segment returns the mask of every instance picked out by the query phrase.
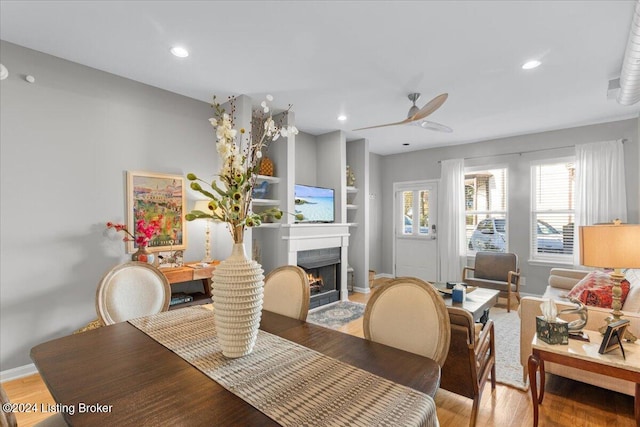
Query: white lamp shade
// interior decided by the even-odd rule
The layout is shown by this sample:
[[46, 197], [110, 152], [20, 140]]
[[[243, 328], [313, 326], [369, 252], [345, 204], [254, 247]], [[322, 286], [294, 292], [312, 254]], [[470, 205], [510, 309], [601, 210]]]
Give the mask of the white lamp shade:
[[640, 224], [622, 224], [618, 225], [610, 224], [602, 224], [604, 225], [580, 226], [580, 263], [585, 266], [605, 268], [640, 268]]

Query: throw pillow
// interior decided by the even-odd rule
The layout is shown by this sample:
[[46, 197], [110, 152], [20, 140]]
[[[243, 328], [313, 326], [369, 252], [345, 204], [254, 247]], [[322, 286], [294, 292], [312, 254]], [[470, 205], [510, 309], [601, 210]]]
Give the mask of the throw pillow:
[[[586, 305], [607, 308], [612, 308], [612, 285], [609, 273], [601, 271], [592, 271], [579, 282], [574, 287], [569, 293], [568, 297], [576, 298]], [[630, 289], [630, 285], [627, 280], [623, 280], [621, 284], [622, 291], [621, 300], [623, 306]]]
[[640, 312], [640, 269], [628, 269], [623, 271], [627, 279], [630, 283], [630, 290], [628, 294], [624, 305], [623, 306], [623, 311], [631, 312], [636, 313]]

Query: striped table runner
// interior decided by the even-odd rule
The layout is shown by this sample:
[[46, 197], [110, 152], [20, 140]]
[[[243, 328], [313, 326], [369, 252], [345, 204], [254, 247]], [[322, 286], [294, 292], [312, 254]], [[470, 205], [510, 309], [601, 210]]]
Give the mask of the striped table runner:
[[228, 359], [223, 356], [217, 341], [213, 312], [199, 307], [191, 307], [158, 314], [128, 321], [133, 325], [204, 373], [225, 388], [238, 396], [283, 426], [342, 426], [346, 427], [395, 426], [438, 426], [435, 403], [430, 396], [347, 364], [300, 345], [260, 330], [254, 350], [250, 355], [236, 359]]

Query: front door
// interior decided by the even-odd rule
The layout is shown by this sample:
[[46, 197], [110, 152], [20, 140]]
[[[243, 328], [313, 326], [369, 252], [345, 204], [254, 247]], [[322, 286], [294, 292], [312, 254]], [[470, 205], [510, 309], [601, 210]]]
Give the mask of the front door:
[[437, 181], [419, 181], [421, 182], [399, 183], [394, 183], [394, 212], [395, 234], [394, 241], [395, 277], [409, 276], [416, 277], [431, 282], [439, 280], [438, 270], [437, 235]]

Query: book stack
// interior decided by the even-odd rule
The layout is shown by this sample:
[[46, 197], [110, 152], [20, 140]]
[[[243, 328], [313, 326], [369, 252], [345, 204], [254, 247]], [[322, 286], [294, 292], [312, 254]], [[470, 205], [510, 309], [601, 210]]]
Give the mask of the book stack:
[[173, 293], [171, 297], [170, 306], [189, 302], [193, 301], [193, 296], [185, 293], [183, 292], [179, 292], [181, 293]]

